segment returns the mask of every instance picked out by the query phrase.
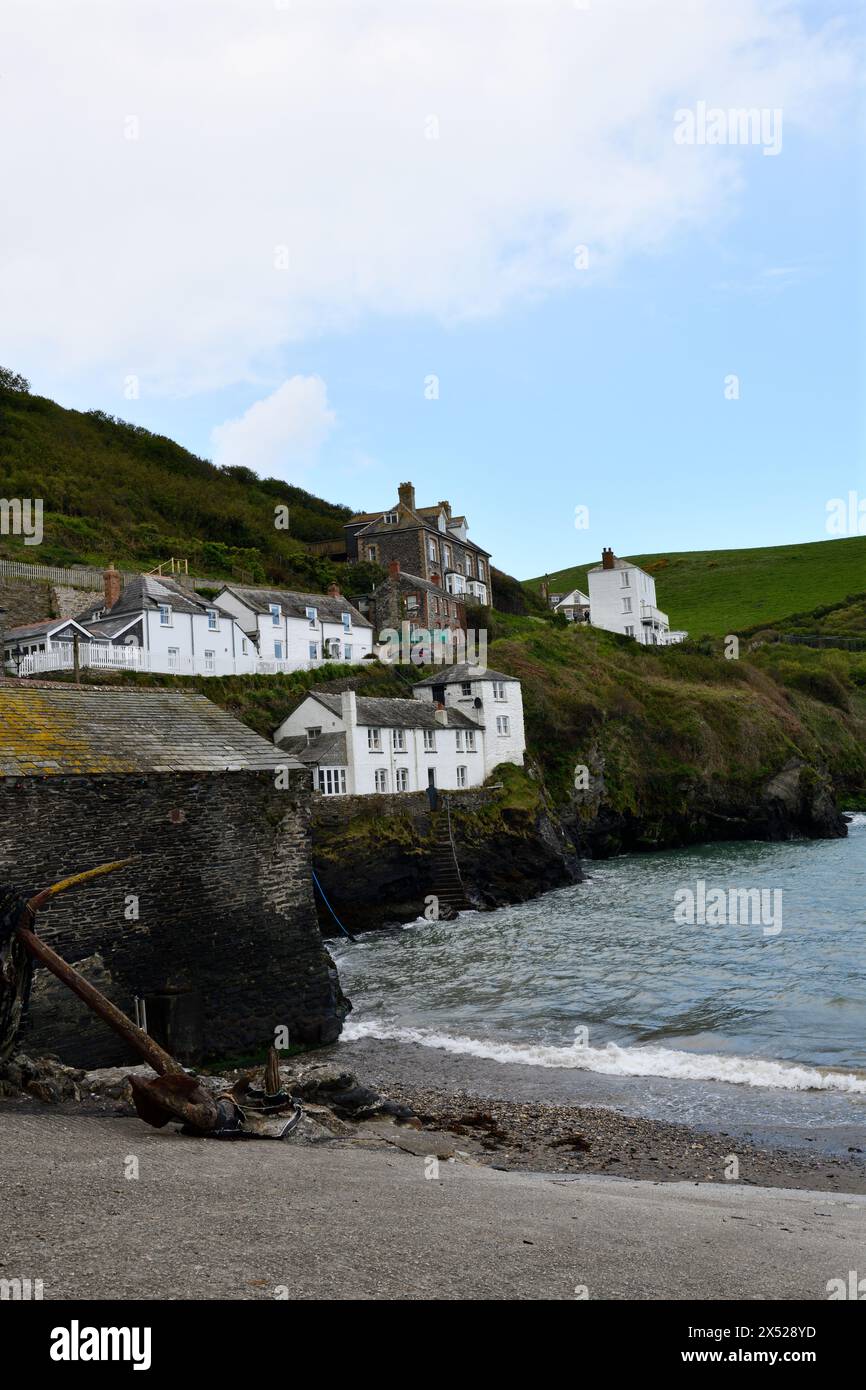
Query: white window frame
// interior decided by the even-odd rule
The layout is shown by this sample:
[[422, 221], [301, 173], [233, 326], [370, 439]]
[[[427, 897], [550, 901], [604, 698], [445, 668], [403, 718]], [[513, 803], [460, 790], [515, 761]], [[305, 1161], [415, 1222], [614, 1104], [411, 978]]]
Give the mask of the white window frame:
[[621, 587], [626, 588], [630, 588], [630, 572], [627, 570], [621, 570]]
[[463, 730], [458, 729], [455, 734], [456, 744], [456, 752], [461, 753], [464, 749]]
[[159, 603], [160, 626], [165, 627], [173, 627], [173, 612], [171, 604]]
[[494, 700], [505, 700], [505, 683], [501, 681], [492, 681]]
[[343, 643], [343, 659], [347, 661], [352, 661], [352, 656], [353, 648], [351, 643]]
[[274, 640], [274, 660], [283, 660], [283, 644], [282, 640]]
[[211, 608], [207, 608], [208, 626], [208, 631], [219, 631], [219, 613], [217, 609]]
[[386, 768], [383, 767], [375, 769], [374, 777], [374, 785], [376, 793], [387, 793], [388, 789], [388, 773]]
[[464, 788], [468, 785], [467, 767], [463, 765], [458, 765], [456, 769], [457, 779], [457, 788]]
[[476, 742], [476, 732], [473, 730], [466, 730], [466, 747], [465, 751], [468, 753], [477, 751]]
[[405, 730], [401, 728], [394, 728], [392, 731], [392, 747], [394, 752], [407, 752]]
[[305, 609], [305, 614], [310, 628], [315, 628], [317, 624], [317, 609], [312, 606], [307, 606]]
[[215, 651], [211, 649], [204, 649], [204, 663], [205, 671], [215, 672]]
[[498, 715], [496, 719], [497, 736], [510, 737], [510, 718], [506, 715]]
[[352, 629], [352, 616], [350, 612], [343, 612], [341, 615], [341, 619], [344, 633], [350, 633]]
[[280, 605], [276, 604], [271, 604], [269, 607], [273, 626], [280, 626], [282, 618], [282, 610]]
[[395, 776], [396, 790], [399, 792], [408, 792], [409, 788], [409, 775], [408, 768], [402, 766], [395, 769]]
[[373, 752], [382, 752], [381, 728], [377, 727], [368, 727], [367, 731], [368, 745], [368, 751]]
[[318, 660], [318, 642], [308, 642], [308, 659], [313, 660]]
[[472, 690], [471, 682], [461, 682], [461, 697], [467, 697], [471, 696]]
[[180, 664], [180, 648], [176, 647], [170, 647], [167, 649], [168, 665], [170, 670], [178, 669]]
[[622, 612], [629, 615], [632, 611], [631, 596], [624, 596], [622, 599]]
[[435, 729], [423, 729], [423, 736], [424, 752], [436, 753], [436, 733]]

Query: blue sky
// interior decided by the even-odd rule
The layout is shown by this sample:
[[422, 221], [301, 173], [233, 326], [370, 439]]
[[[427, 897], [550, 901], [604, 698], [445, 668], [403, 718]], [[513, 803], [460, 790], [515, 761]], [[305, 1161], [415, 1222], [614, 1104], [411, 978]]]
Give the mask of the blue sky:
[[[608, 112], [604, 84], [559, 148], [559, 133], [569, 113], [569, 70], [557, 71], [558, 32], [534, 56], [542, 81], [523, 83], [520, 31], [500, 51], [501, 91], [473, 96], [470, 57], [485, 28], [467, 33], [466, 87], [436, 93], [436, 62], [426, 65], [431, 88], [410, 118], [445, 104], [440, 139], [400, 154], [372, 124], [347, 165], [344, 209], [328, 178], [327, 93], [319, 113], [323, 159], [295, 150], [302, 192], [283, 190], [291, 267], [272, 302], [267, 279], [250, 278], [230, 247], [199, 233], [200, 256], [174, 266], [169, 225], [199, 215], [178, 166], [173, 195], [163, 176], [183, 113], [183, 91], [164, 90], [164, 109], [143, 112], [141, 146], [162, 115], [164, 143], [138, 173], [119, 165], [128, 204], [162, 189], [162, 218], [125, 268], [123, 234], [113, 236], [117, 265], [95, 257], [79, 294], [41, 313], [40, 331], [0, 331], [0, 359], [31, 376], [34, 389], [80, 408], [96, 406], [169, 435], [204, 456], [278, 473], [319, 494], [364, 510], [393, 501], [398, 481], [413, 480], [421, 503], [449, 498], [499, 565], [521, 578], [596, 558], [605, 544], [622, 554], [772, 544], [826, 538], [826, 502], [855, 488], [864, 497], [864, 174], [852, 13], [838, 7], [755, 5], [733, 4], [740, 28], [720, 37], [712, 18], [682, 39], [681, 57], [647, 58], [646, 94], [633, 117], [622, 108], [644, 68], [645, 37], [622, 55], [622, 87]], [[767, 157], [758, 146], [675, 149], [668, 135], [672, 108], [732, 99], [783, 108], [783, 149]], [[257, 149], [256, 123], [238, 122], [227, 147], [216, 128], [184, 133], [198, 159], [241, 169]], [[253, 190], [233, 238], [260, 233], [267, 252], [281, 243], [273, 208]], [[58, 322], [87, 303], [86, 290], [105, 299], [105, 326], [83, 349]], [[91, 115], [76, 137], [75, 157], [110, 170], [131, 151], [106, 147]], [[413, 220], [429, 181], [400, 193], [386, 166], [410, 172], [432, 155], [434, 200]], [[220, 57], [196, 54], [203, 82], [244, 39], [229, 5]], [[508, 112], [509, 81], [521, 107], [513, 131], [485, 128], [485, 110]], [[127, 281], [157, 243], [164, 263], [134, 294]], [[214, 215], [244, 194], [203, 178], [202, 202], [214, 188]], [[42, 252], [57, 259], [42, 281], [76, 274], [63, 247]], [[410, 99], [396, 77], [389, 120], [398, 126]], [[582, 225], [591, 260], [585, 271], [571, 264]], [[415, 39], [396, 14], [387, 20], [389, 41]], [[352, 119], [377, 117], [377, 103], [357, 96]], [[325, 60], [335, 29], [306, 35]], [[385, 40], [381, 29], [363, 39], [377, 62]], [[550, 86], [561, 95], [553, 124], [544, 94]], [[577, 505], [589, 508], [589, 530], [574, 529]], [[591, 40], [616, 55], [616, 30]], [[728, 374], [739, 379], [739, 399], [724, 398]], [[481, 142], [463, 168], [457, 145]], [[588, 63], [583, 30], [566, 31]], [[429, 374], [439, 377], [439, 399], [424, 396]], [[81, 187], [82, 221], [97, 215]], [[573, 165], [575, 188], [558, 196]], [[124, 345], [123, 314], [136, 327]], [[443, 28], [461, 22], [443, 9]]]

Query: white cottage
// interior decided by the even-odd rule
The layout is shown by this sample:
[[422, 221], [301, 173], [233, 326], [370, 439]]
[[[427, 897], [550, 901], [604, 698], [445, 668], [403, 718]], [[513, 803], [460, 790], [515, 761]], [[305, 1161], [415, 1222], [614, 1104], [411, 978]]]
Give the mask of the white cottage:
[[520, 682], [511, 677], [469, 666], [455, 666], [413, 686], [413, 699], [358, 697], [355, 692], [311, 692], [275, 732], [274, 742], [313, 769], [314, 786], [325, 795], [418, 792], [434, 786], [443, 791], [479, 787], [501, 762], [523, 764], [525, 742]]
[[688, 634], [681, 630], [671, 631], [668, 616], [656, 606], [655, 582], [652, 576], [632, 562], [617, 558], [609, 547], [602, 550], [602, 563], [588, 570], [591, 622], [593, 626], [628, 636], [644, 645], [670, 645], [684, 640]]
[[373, 629], [371, 624], [340, 592], [336, 585], [331, 585], [326, 595], [232, 585], [226, 585], [213, 600], [217, 609], [235, 621], [253, 644], [259, 660], [258, 670], [288, 671], [311, 669], [329, 662], [357, 663], [372, 655]]

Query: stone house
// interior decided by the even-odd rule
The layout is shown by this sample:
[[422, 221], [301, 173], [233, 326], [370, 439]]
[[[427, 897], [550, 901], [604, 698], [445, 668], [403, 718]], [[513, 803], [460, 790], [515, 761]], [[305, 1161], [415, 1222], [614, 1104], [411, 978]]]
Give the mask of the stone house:
[[588, 622], [590, 618], [590, 601], [588, 596], [578, 589], [574, 589], [568, 593], [556, 597], [556, 603], [552, 602], [554, 596], [551, 596], [551, 605], [554, 611], [563, 614], [569, 621]]
[[414, 486], [408, 482], [399, 485], [397, 502], [391, 509], [355, 515], [345, 526], [347, 558], [388, 566], [395, 561], [400, 571], [442, 588], [451, 596], [485, 606], [490, 604], [490, 554], [469, 539], [466, 516], [453, 516], [449, 501], [441, 501], [430, 507], [417, 507]]
[[[273, 1040], [275, 1027], [285, 1026], [294, 1041], [328, 1042], [338, 1037], [345, 1008], [334, 967], [319, 935], [311, 881], [310, 778], [308, 770], [202, 696], [166, 690], [61, 686], [0, 680], [0, 879], [29, 893], [76, 872], [116, 859], [135, 857], [134, 864], [57, 898], [39, 917], [39, 934], [130, 1016], [143, 1007], [149, 1032], [186, 1061], [243, 1053]], [[47, 971], [37, 970], [22, 1046], [31, 1052], [52, 1051], [71, 1064], [88, 1067], [133, 1061], [124, 1043]]]
[[358, 608], [373, 624], [374, 633], [380, 638], [384, 631], [402, 632], [402, 623], [409, 622], [410, 641], [415, 641], [420, 633], [449, 632], [466, 633], [466, 614], [463, 600], [454, 598], [443, 590], [441, 583], [433, 583], [401, 570], [397, 559], [389, 562], [387, 579], [377, 586], [373, 594], [358, 600]]

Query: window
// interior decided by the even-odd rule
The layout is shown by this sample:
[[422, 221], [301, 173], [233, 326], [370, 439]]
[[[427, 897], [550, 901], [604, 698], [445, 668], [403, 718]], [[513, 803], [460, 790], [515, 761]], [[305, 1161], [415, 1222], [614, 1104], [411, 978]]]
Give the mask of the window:
[[204, 664], [206, 672], [215, 672], [215, 651], [206, 649], [204, 652]]
[[276, 660], [283, 660], [283, 642], [275, 639], [274, 644], [274, 656]]
[[413, 612], [417, 610], [418, 606], [418, 599], [416, 595], [412, 594], [407, 595], [405, 602], [407, 610]]
[[378, 768], [375, 772], [375, 791], [381, 793], [388, 791], [388, 777], [387, 770], [383, 768]]
[[471, 682], [461, 682], [461, 696], [471, 696], [472, 689]]
[[170, 669], [176, 669], [179, 665], [180, 650], [176, 647], [168, 647], [168, 664]]
[[622, 609], [623, 613], [631, 613], [632, 609], [631, 597], [623, 597], [622, 602]]
[[312, 726], [305, 729], [308, 743], [312, 742], [316, 738], [320, 736], [322, 732], [322, 726]]
[[456, 730], [456, 752], [463, 752], [464, 747], [463, 732], [462, 730]]
[[219, 618], [218, 611], [214, 609], [207, 609], [208, 625], [208, 629], [212, 631], [219, 631]]
[[505, 686], [504, 682], [498, 681], [493, 681], [493, 695], [495, 700], [505, 700]]
[[241, 649], [243, 655], [247, 655], [248, 651], [248, 644], [246, 638], [241, 638]]
[[348, 643], [344, 643], [343, 650], [344, 659], [347, 661], [352, 661], [352, 644]]
[[621, 587], [626, 588], [630, 587], [630, 572], [624, 569], [621, 573]]
[[281, 621], [282, 614], [280, 605], [276, 604], [273, 604], [269, 606], [273, 626], [279, 626]]
[[317, 622], [317, 609], [314, 607], [306, 607], [305, 613], [311, 628], [315, 627]]
[[423, 734], [424, 752], [436, 752], [436, 739], [435, 730], [431, 729], [424, 729]]
[[368, 745], [368, 751], [381, 751], [382, 746], [381, 739], [381, 729], [371, 727], [367, 729]]
[[[332, 659], [339, 660], [341, 653], [341, 645], [339, 639], [326, 639], [324, 646], [324, 655], [326, 659]], [[310, 643], [311, 648], [316, 644]]]
[[[318, 660], [318, 644], [315, 642], [310, 642], [308, 645], [309, 660]], [[339, 650], [336, 654], [339, 655]]]
[[443, 548], [444, 560], [444, 567], [447, 569], [451, 567], [451, 550], [450, 546], [446, 544]]
[[366, 548], [366, 558], [369, 563], [378, 563], [378, 545], [368, 545]]
[[166, 604], [159, 604], [160, 626], [172, 626], [172, 609], [170, 605]]
[[397, 512], [391, 512], [387, 514], [386, 513], [383, 519], [386, 524], [397, 524], [399, 519]]
[[457, 784], [458, 788], [463, 788], [467, 786], [467, 768], [464, 766], [458, 766], [456, 770], [457, 776]]
[[406, 752], [406, 739], [404, 730], [396, 728], [392, 730], [392, 744], [394, 752]]
[[409, 789], [409, 778], [408, 769], [404, 767], [396, 768], [395, 777], [397, 792], [407, 792]]
[[343, 612], [341, 617], [344, 633], [350, 633], [352, 624], [351, 614], [348, 612]]
[[428, 556], [431, 561], [435, 561], [437, 557], [437, 548], [436, 541], [432, 539], [428, 539]]
[[484, 563], [479, 557], [477, 564], [478, 576], [480, 580], [484, 580]]
[[474, 730], [468, 730], [466, 733], [466, 752], [472, 752], [476, 751], [476, 734]]
[[508, 736], [510, 732], [510, 720], [508, 716], [497, 716], [496, 722], [497, 734], [501, 736]]
[[319, 768], [319, 791], [326, 795], [337, 795], [346, 793], [346, 772], [344, 768]]
[[464, 568], [466, 576], [471, 577], [472, 573], [471, 558], [468, 554], [464, 561]]
[[625, 628], [625, 634], [631, 637], [634, 637], [634, 629], [633, 625], [627, 625]]

